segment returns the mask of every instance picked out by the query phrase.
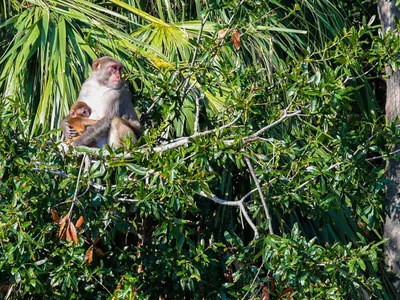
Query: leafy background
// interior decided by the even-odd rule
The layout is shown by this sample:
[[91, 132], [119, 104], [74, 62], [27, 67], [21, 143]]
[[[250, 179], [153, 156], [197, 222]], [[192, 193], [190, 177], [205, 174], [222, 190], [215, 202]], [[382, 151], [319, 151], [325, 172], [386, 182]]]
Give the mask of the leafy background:
[[[374, 1], [239, 1], [235, 0], [195, 1], [4, 1], [0, 2], [0, 96], [2, 108], [0, 126], [0, 296], [10, 299], [32, 299], [46, 295], [51, 298], [167, 299], [237, 299], [330, 299], [363, 298], [393, 299], [394, 295], [383, 263], [382, 242], [383, 202], [385, 189], [384, 160], [398, 137], [392, 124], [385, 124], [383, 71], [384, 61], [397, 68], [398, 39], [384, 37], [377, 20]], [[61, 135], [58, 125], [79, 93], [80, 85], [89, 74], [91, 61], [104, 54], [119, 58], [126, 67], [125, 77], [146, 132], [136, 145], [127, 145], [130, 154], [124, 155], [122, 150], [102, 149], [97, 153], [85, 148], [67, 152], [60, 148]], [[86, 219], [80, 227], [77, 223], [81, 216]], [[68, 234], [58, 233], [64, 225]]]

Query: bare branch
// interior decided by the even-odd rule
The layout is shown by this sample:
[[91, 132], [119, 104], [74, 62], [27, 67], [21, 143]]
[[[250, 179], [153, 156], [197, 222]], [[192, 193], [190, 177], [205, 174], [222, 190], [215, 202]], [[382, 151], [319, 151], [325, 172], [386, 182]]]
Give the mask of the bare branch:
[[59, 176], [64, 178], [68, 178], [70, 176], [65, 173], [61, 171], [57, 170], [53, 170], [43, 169], [36, 167], [31, 169], [33, 170], [32, 171], [44, 173], [45, 172], [49, 172], [51, 174]]
[[[171, 141], [167, 144], [155, 147], [152, 150], [157, 153], [159, 153], [185, 145], [190, 143], [190, 139], [214, 133], [233, 126], [234, 123], [241, 117], [242, 113], [240, 113], [234, 120], [227, 124], [215, 129], [199, 132], [196, 133], [188, 137], [182, 137]], [[249, 136], [242, 139], [244, 143], [259, 139], [259, 135], [267, 131], [273, 127], [278, 125], [286, 119], [290, 117], [297, 116], [301, 114], [301, 110], [289, 113], [285, 110], [282, 117], [276, 121], [262, 128], [255, 133]], [[90, 154], [95, 154], [98, 152], [98, 148], [90, 148], [84, 147], [86, 152], [90, 150]], [[129, 158], [131, 153], [127, 153], [121, 155], [125, 157], [125, 158]], [[73, 149], [73, 151], [79, 154], [78, 149]], [[103, 151], [104, 154], [107, 154], [107, 151]], [[60, 145], [64, 148], [65, 144]], [[138, 151], [144, 151], [139, 149]]]
[[153, 151], [158, 153], [161, 152], [181, 146], [182, 146], [190, 142], [190, 138], [191, 139], [201, 136], [204, 136], [224, 129], [230, 127], [241, 117], [241, 112], [234, 120], [227, 124], [215, 129], [211, 130], [204, 131], [196, 133], [188, 137], [184, 137], [174, 140], [167, 144], [153, 148]]
[[246, 299], [247, 296], [254, 284], [258, 277], [260, 272], [264, 265], [264, 261], [259, 268], [248, 290], [244, 296], [243, 296], [242, 300]]
[[287, 118], [299, 115], [302, 112], [299, 110], [291, 113], [287, 113], [287, 112], [285, 109], [283, 116], [276, 121], [262, 128], [255, 133], [251, 135], [248, 137], [243, 138], [243, 139], [245, 143], [253, 140], [257, 138], [258, 138], [258, 136], [272, 128], [278, 125]]
[[74, 194], [72, 200], [72, 204], [68, 213], [70, 219], [72, 212], [73, 208], [78, 198], [77, 196], [79, 188], [80, 178], [81, 178], [82, 170], [83, 170], [85, 165], [85, 161], [87, 161], [87, 154], [85, 154], [83, 159], [82, 160], [78, 175], [76, 185]]
[[250, 160], [247, 156], [244, 156], [244, 159], [249, 169], [251, 175], [257, 188], [259, 195], [261, 199], [262, 204], [264, 208], [265, 214], [269, 224], [269, 230], [270, 234], [273, 234], [272, 223], [271, 217], [269, 211], [265, 198], [261, 189], [261, 187], [258, 179], [256, 175], [253, 167]]
[[259, 233], [255, 225], [250, 218], [245, 208], [243, 203], [241, 203], [240, 202], [239, 207], [243, 215], [247, 221], [250, 227], [253, 229], [254, 233], [254, 239], [258, 239], [259, 237]]
[[122, 197], [121, 198], [117, 198], [117, 201], [122, 202], [137, 202], [140, 200], [130, 198]]
[[203, 191], [198, 192], [199, 195], [209, 199], [219, 204], [230, 206], [237, 206], [240, 208], [241, 212], [251, 228], [253, 229], [254, 233], [254, 239], [258, 239], [259, 237], [259, 233], [255, 225], [252, 221], [247, 212], [243, 203], [245, 199], [249, 197], [252, 193], [253, 193], [258, 190], [257, 189], [253, 189], [244, 196], [238, 201], [229, 201], [222, 199], [218, 197], [213, 194], [209, 195]]
[[159, 101], [163, 98], [160, 97], [157, 97], [157, 98], [153, 100], [152, 104], [150, 106], [147, 110], [145, 114], [147, 116], [151, 111], [157, 103]]
[[[196, 59], [200, 45], [201, 38], [203, 33], [204, 27], [206, 23], [207, 19], [209, 15], [208, 11], [207, 14], [202, 18], [202, 22], [200, 28], [200, 30], [196, 41], [196, 45], [190, 65], [190, 67], [193, 67], [196, 60]], [[188, 87], [193, 71], [187, 75], [187, 76], [184, 81], [185, 83], [183, 89], [182, 101], [185, 99], [189, 92], [197, 81], [195, 80], [189, 89]]]
[[364, 76], [365, 76], [372, 71], [378, 66], [378, 62], [376, 62], [370, 69], [357, 76], [354, 77], [348, 76], [346, 78], [343, 82], [343, 84], [345, 84], [348, 82], [346, 81], [359, 79]]
[[379, 159], [384, 159], [388, 158], [394, 154], [396, 154], [400, 152], [400, 149], [397, 149], [397, 150], [390, 152], [390, 153], [379, 156], [371, 157], [372, 158], [367, 158], [366, 161], [371, 161]]

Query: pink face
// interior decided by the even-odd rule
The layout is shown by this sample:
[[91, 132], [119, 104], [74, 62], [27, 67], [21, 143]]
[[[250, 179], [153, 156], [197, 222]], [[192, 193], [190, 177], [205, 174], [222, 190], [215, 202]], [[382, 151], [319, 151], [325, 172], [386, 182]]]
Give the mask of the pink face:
[[121, 80], [120, 71], [122, 70], [122, 66], [117, 64], [112, 64], [108, 66], [108, 70], [110, 73], [109, 81], [114, 84], [119, 84]]
[[71, 109], [70, 112], [70, 117], [75, 118], [78, 116], [86, 118], [89, 118], [91, 114], [91, 110], [90, 107], [86, 107], [87, 106], [83, 107], [79, 107], [78, 109]]
[[88, 107], [83, 107], [85, 108], [81, 108], [81, 109], [77, 114], [82, 117], [89, 118], [91, 114], [91, 109]]

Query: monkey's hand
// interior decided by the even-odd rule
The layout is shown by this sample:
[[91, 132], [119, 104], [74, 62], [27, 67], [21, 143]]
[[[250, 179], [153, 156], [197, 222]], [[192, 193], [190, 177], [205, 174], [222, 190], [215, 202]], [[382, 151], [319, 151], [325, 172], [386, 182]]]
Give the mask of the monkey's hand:
[[65, 138], [66, 139], [70, 139], [77, 136], [78, 134], [78, 133], [74, 128], [73, 129], [67, 121], [65, 124], [64, 132]]

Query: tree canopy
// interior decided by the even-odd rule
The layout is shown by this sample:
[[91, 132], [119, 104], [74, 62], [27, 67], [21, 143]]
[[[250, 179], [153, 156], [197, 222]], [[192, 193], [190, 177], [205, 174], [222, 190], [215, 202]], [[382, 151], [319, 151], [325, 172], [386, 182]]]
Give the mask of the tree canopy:
[[[0, 221], [0, 296], [10, 299], [34, 299], [46, 294], [49, 298], [160, 299], [348, 299], [393, 299], [394, 295], [384, 263], [382, 230], [385, 189], [385, 162], [399, 137], [394, 124], [386, 124], [384, 109], [384, 65], [398, 69], [399, 37], [383, 35], [373, 1], [284, 0], [262, 1], [224, 0], [202, 1], [119, 1], [4, 0], [0, 2]], [[125, 149], [112, 150], [108, 145], [96, 150], [81, 146], [75, 149], [62, 147], [59, 123], [76, 100], [81, 85], [90, 72], [91, 61], [103, 55], [113, 56], [125, 64], [125, 77], [146, 132], [135, 146], [127, 141]]]

